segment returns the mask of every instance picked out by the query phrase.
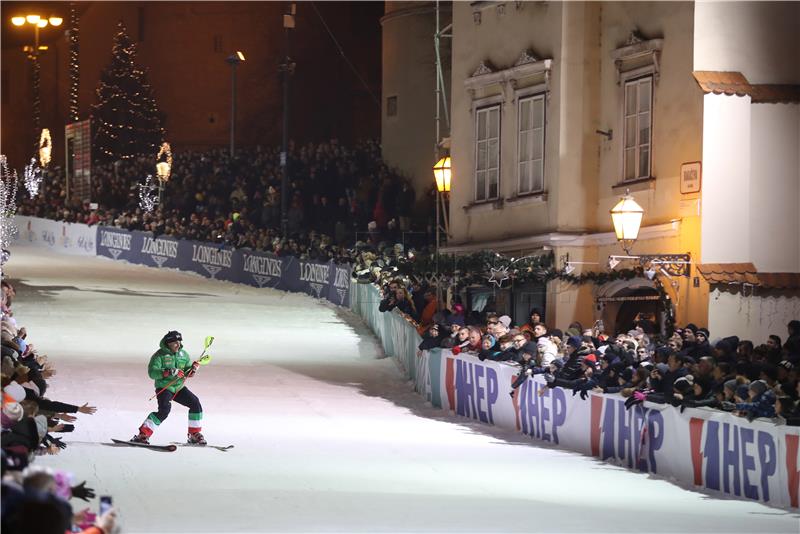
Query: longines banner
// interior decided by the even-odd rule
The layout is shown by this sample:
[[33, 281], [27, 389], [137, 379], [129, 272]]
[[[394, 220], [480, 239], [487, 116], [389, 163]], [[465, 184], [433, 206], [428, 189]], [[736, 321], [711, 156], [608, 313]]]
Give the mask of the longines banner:
[[63, 253], [101, 256], [153, 267], [173, 268], [198, 273], [209, 278], [293, 292], [302, 292], [320, 299], [325, 299], [339, 306], [349, 307], [351, 265], [301, 260], [288, 256], [280, 257], [267, 253], [243, 249], [236, 250], [225, 245], [177, 239], [167, 236], [154, 236], [151, 232], [131, 231], [112, 227], [67, 223], [31, 217], [17, 216], [15, 220], [19, 230], [15, 243], [49, 248]]

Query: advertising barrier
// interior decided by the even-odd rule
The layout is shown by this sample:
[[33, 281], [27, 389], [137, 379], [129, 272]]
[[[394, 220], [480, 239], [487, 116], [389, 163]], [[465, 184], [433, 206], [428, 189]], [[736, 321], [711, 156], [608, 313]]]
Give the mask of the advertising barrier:
[[372, 284], [352, 284], [351, 289], [351, 308], [361, 315], [381, 340], [387, 354], [397, 359], [413, 382], [415, 390], [434, 406], [456, 415], [507, 429], [621, 466], [676, 480], [684, 485], [736, 498], [753, 500], [784, 508], [798, 508], [800, 493], [800, 427], [778, 426], [768, 419], [748, 420], [725, 412], [704, 408], [687, 408], [682, 412], [670, 405], [646, 403], [627, 409], [621, 395], [592, 393], [586, 401], [561, 388], [548, 388], [540, 375], [529, 378], [511, 395], [512, 385], [519, 371], [518, 365], [502, 362], [481, 361], [470, 354], [453, 355], [449, 349], [434, 349], [415, 355], [421, 337], [397, 312], [378, 312], [380, 299], [378, 289]]
[[293, 292], [302, 292], [319, 299], [325, 299], [339, 306], [348, 307], [350, 303], [351, 265], [332, 262], [307, 261], [288, 256], [279, 257], [271, 254], [244, 249], [235, 249], [225, 245], [178, 239], [164, 235], [156, 237], [150, 232], [132, 231], [111, 227], [59, 222], [32, 217], [17, 216], [15, 220], [19, 229], [15, 244], [43, 247], [62, 253], [104, 257], [152, 267], [173, 268], [197, 273], [209, 278]]
[[45, 247], [60, 253], [73, 255], [94, 256], [96, 252], [96, 228], [81, 224], [63, 222], [25, 216], [16, 216], [15, 220], [18, 230], [15, 243]]

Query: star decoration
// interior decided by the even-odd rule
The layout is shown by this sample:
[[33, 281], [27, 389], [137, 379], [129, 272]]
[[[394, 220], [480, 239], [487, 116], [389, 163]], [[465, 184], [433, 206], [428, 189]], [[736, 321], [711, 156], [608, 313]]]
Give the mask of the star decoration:
[[503, 267], [496, 269], [492, 267], [490, 269], [491, 273], [489, 279], [488, 277], [488, 282], [495, 284], [501, 289], [503, 281], [509, 279], [508, 269], [507, 267]]

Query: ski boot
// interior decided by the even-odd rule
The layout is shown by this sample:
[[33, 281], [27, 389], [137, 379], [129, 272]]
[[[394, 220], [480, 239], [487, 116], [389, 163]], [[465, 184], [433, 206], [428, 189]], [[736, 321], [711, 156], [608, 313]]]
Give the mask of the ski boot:
[[187, 436], [187, 443], [191, 445], [195, 445], [204, 446], [208, 443], [200, 432], [193, 432], [195, 433], [190, 432]]
[[140, 432], [140, 433], [134, 436], [130, 441], [135, 443], [139, 443], [149, 445], [149, 437], [143, 433]]

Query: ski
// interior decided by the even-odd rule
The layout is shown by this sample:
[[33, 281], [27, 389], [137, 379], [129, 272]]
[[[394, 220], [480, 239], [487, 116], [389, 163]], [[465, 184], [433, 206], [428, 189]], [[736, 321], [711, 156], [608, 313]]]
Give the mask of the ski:
[[171, 442], [172, 445], [185, 447], [202, 448], [210, 448], [225, 452], [226, 451], [234, 448], [234, 445], [221, 446], [213, 445], [204, 445], [194, 444], [183, 442]]
[[148, 444], [135, 442], [127, 440], [120, 440], [112, 438], [112, 440], [115, 444], [131, 446], [135, 447], [139, 447], [162, 452], [173, 452], [177, 450], [177, 448], [174, 444], [166, 445]]

